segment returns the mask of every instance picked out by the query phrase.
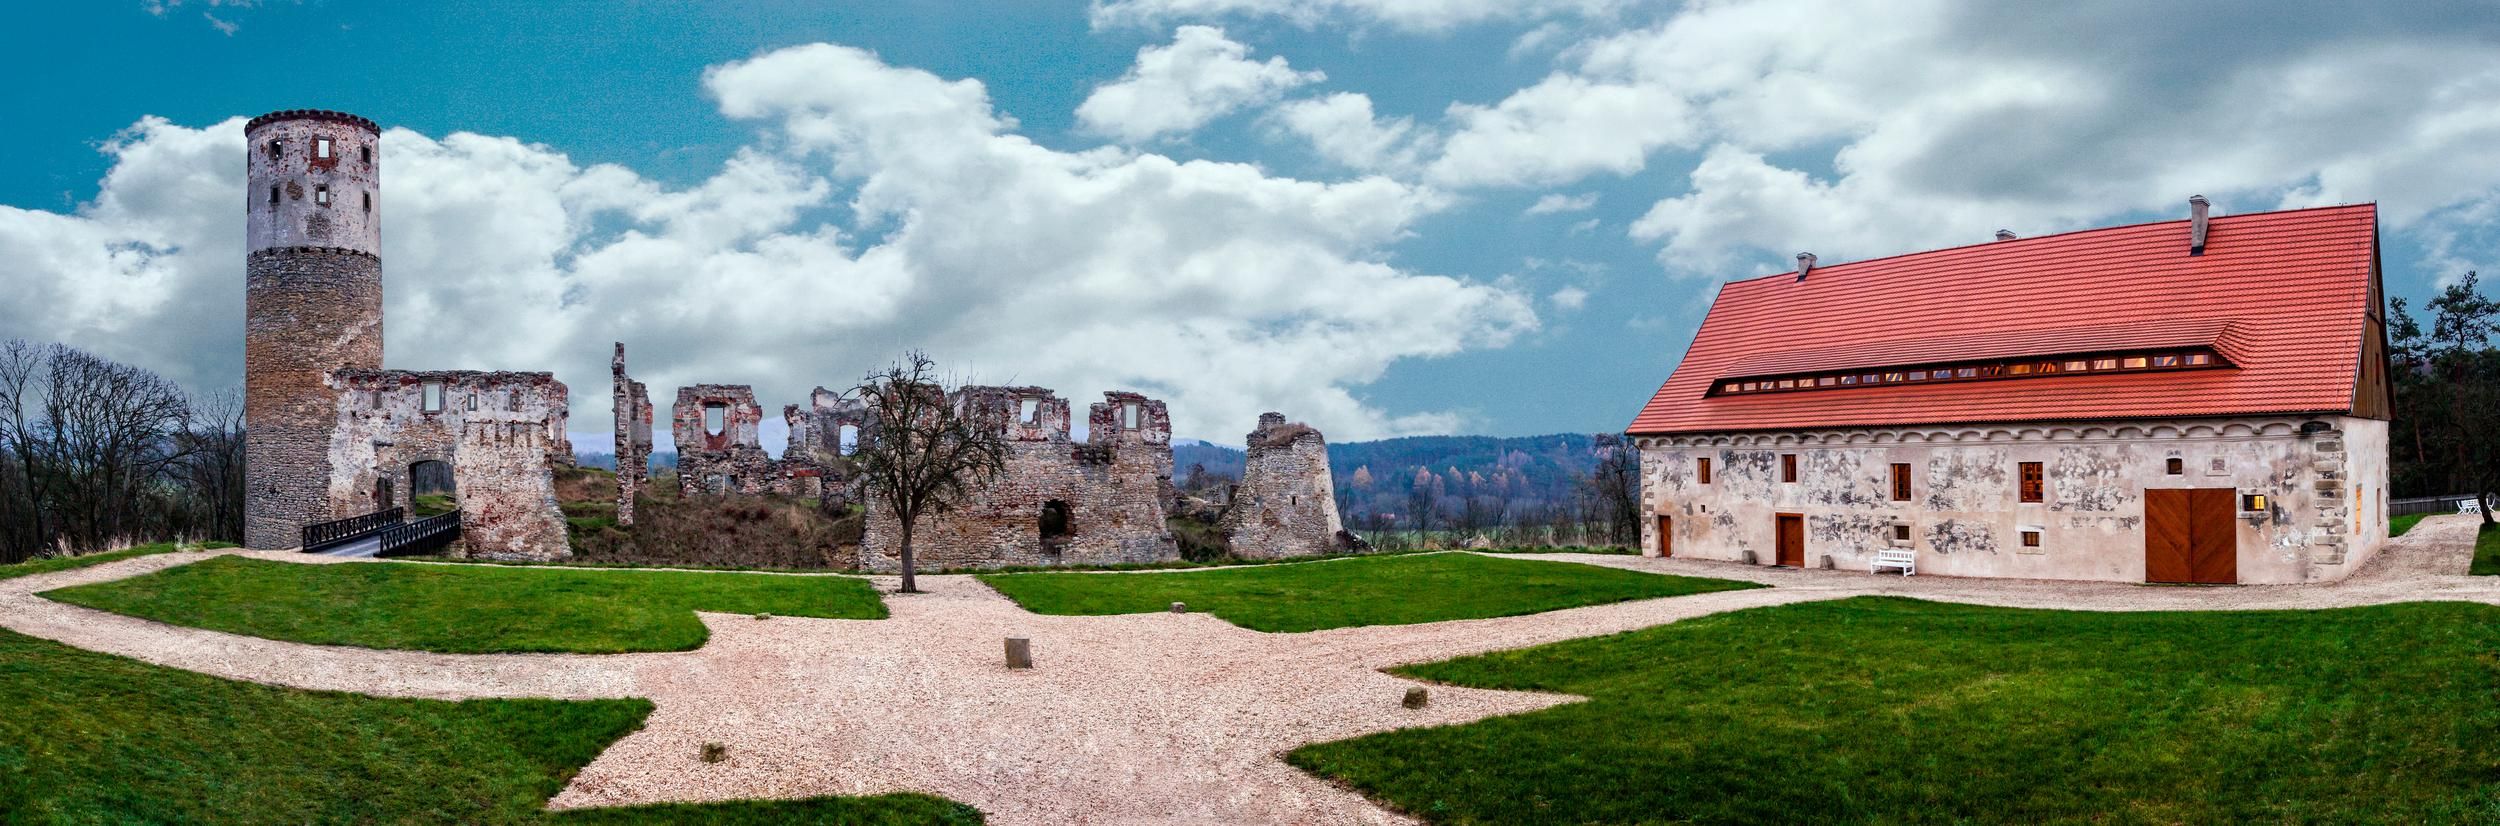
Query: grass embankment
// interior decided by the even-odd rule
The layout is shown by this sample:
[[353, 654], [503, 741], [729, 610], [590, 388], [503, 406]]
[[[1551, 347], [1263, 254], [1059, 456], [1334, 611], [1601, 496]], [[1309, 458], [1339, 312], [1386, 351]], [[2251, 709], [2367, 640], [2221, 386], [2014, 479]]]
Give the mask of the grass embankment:
[[453, 494], [441, 493], [413, 495], [410, 514], [411, 518], [424, 518], [449, 513], [459, 508]]
[[209, 550], [235, 547], [231, 543], [210, 542], [197, 545], [188, 545], [177, 543], [161, 543], [137, 546], [121, 550], [77, 556], [43, 558], [0, 566], [0, 580], [81, 568], [137, 557], [186, 550]]
[[2500, 526], [2488, 525], [2480, 526], [2476, 542], [2474, 557], [2469, 571], [2470, 575], [2500, 575]]
[[2388, 522], [2388, 536], [2392, 538], [2403, 535], [2425, 518], [2433, 514], [2423, 513], [2392, 516]]
[[691, 650], [709, 636], [693, 611], [862, 619], [884, 618], [887, 611], [866, 580], [853, 577], [651, 571], [589, 571], [398, 563], [300, 564], [228, 557], [206, 560], [140, 577], [44, 592], [43, 597], [168, 623], [289, 641], [452, 653], [547, 652], [604, 653]]
[[1407, 676], [1479, 687], [1576, 693], [1592, 701], [1454, 727], [1398, 731], [1295, 749], [1288, 760], [1438, 823], [1854, 822], [1960, 823], [2492, 822], [2500, 817], [2500, 705], [2500, 609], [2482, 605], [2415, 604], [2309, 612], [2096, 613], [1975, 607], [1871, 597], [1740, 611], [1634, 632], [1398, 669]]
[[773, 570], [848, 569], [854, 567], [865, 522], [858, 507], [829, 508], [810, 497], [771, 495], [680, 495], [674, 473], [662, 473], [645, 484], [636, 500], [634, 526], [617, 525], [617, 479], [611, 471], [574, 469], [558, 473], [555, 486], [574, 556], [566, 564], [689, 566]]
[[1294, 632], [1353, 626], [1402, 624], [1526, 614], [1578, 606], [1755, 587], [1752, 583], [1651, 574], [1570, 563], [1495, 558], [1454, 553], [1368, 557], [1190, 572], [1132, 574], [1056, 573], [988, 574], [979, 578], [1033, 612], [1060, 615], [1128, 614], [1165, 610], [1175, 600], [1255, 631]]
[[[314, 823], [621, 824], [625, 823], [806, 824], [978, 823], [979, 813], [958, 804], [918, 795], [545, 812], [543, 803], [611, 742], [641, 727], [648, 701], [481, 700], [462, 702], [390, 699], [269, 687], [157, 667], [0, 631], [0, 746], [0, 820], [12, 823]], [[686, 771], [699, 771], [697, 757], [689, 754]]]

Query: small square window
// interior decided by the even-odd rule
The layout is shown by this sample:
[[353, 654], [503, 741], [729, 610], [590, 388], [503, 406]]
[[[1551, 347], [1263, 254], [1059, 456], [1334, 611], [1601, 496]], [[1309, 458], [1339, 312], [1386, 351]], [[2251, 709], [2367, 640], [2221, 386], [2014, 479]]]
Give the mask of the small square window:
[[1900, 541], [1905, 542], [1911, 540], [1911, 527], [1907, 524], [1895, 524], [1891, 526], [1891, 533], [1893, 541]]
[[325, 185], [317, 185], [314, 190], [314, 201], [317, 205], [328, 206], [331, 202], [331, 196], [329, 188]]
[[2028, 364], [2014, 364], [2007, 367], [2005, 372], [2012, 375], [2024, 375], [2032, 372], [2032, 365]]
[[2183, 458], [2173, 457], [2166, 460], [2166, 473], [2169, 475], [2184, 475], [2184, 463]]
[[2021, 535], [2021, 542], [2023, 547], [2037, 548], [2042, 546], [2042, 532], [2038, 530], [2022, 530]]

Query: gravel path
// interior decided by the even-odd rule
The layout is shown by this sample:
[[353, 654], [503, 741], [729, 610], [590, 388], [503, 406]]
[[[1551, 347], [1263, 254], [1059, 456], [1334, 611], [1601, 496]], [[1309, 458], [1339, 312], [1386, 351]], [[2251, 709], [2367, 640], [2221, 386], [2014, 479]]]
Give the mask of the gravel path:
[[[1203, 614], [1058, 617], [1029, 614], [969, 576], [922, 576], [926, 594], [888, 596], [889, 620], [843, 620], [703, 614], [711, 640], [696, 652], [618, 655], [445, 655], [286, 643], [165, 625], [51, 602], [32, 595], [50, 588], [134, 576], [202, 559], [210, 554], [167, 554], [0, 582], [0, 626], [69, 644], [232, 679], [405, 697], [650, 697], [656, 707], [644, 730], [623, 738], [587, 766], [549, 805], [559, 809], [656, 802], [922, 791], [978, 806], [996, 824], [1129, 823], [1403, 823], [1411, 821], [1276, 759], [1292, 746], [1402, 727], [1453, 724], [1572, 702], [1569, 696], [1432, 686], [1430, 706], [1410, 711], [1398, 703], [1409, 682], [1379, 668], [1628, 630], [1744, 608], [1876, 594], [1995, 605], [2103, 610], [2316, 608], [2428, 599], [2500, 603], [2500, 577], [2462, 577], [2476, 525], [2470, 516], [2426, 519], [2348, 582], [2328, 585], [2206, 588], [1886, 576], [1608, 555], [1543, 555], [1539, 557], [1637, 570], [1750, 580], [1779, 586], [1563, 610], [1527, 616], [1284, 634], [1250, 632]], [[1030, 637], [1037, 669], [1013, 672], [1002, 667], [1003, 638]], [[242, 554], [301, 563], [378, 564], [299, 554]], [[725, 762], [705, 764], [697, 756], [709, 741], [729, 747]]]

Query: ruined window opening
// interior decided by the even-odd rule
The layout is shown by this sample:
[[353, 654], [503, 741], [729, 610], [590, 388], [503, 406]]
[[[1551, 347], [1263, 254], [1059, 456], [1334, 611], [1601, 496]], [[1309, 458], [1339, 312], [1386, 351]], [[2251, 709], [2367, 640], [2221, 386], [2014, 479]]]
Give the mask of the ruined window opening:
[[478, 409], [478, 395], [474, 392], [466, 394], [465, 401], [465, 410], [473, 412]]
[[443, 393], [444, 388], [441, 382], [428, 381], [421, 385], [421, 405], [423, 412], [442, 412], [444, 401]]
[[280, 186], [272, 185], [269, 190], [268, 202], [270, 206], [275, 207], [280, 203]]
[[860, 430], [857, 425], [845, 424], [838, 427], [837, 440], [837, 450], [840, 455], [848, 456], [857, 452], [859, 445], [859, 438]]
[[2042, 538], [2042, 532], [2038, 530], [2022, 530], [2021, 535], [2021, 542], [2023, 547], [2037, 548], [2041, 546]]
[[2043, 464], [2039, 462], [2021, 462], [2019, 466], [2020, 488], [2020, 501], [2028, 503], [2037, 503], [2044, 502], [2044, 471]]
[[1911, 497], [1911, 465], [1906, 463], [1894, 463], [1890, 465], [1891, 475], [1892, 501], [1908, 501]]
[[2184, 463], [2183, 458], [2173, 457], [2166, 460], [2166, 473], [2169, 475], [2184, 475]]
[[703, 412], [705, 434], [713, 436], [721, 436], [726, 430], [726, 405], [717, 403], [704, 404]]
[[370, 145], [361, 145], [359, 148], [360, 162], [370, 164], [372, 160]]
[[369, 191], [362, 194], [362, 204], [364, 212], [370, 212], [372, 209], [372, 195]]
[[320, 159], [329, 159], [333, 157], [333, 147], [330, 138], [317, 138], [315, 142], [315, 158]]
[[1135, 403], [1129, 403], [1122, 406], [1123, 428], [1133, 430], [1139, 427], [1140, 406]]
[[1782, 454], [1781, 459], [1781, 481], [1785, 483], [1793, 483], [1797, 481], [1797, 458], [1795, 454]]
[[1696, 465], [1698, 484], [1712, 484], [1711, 458], [1703, 457], [1696, 459]]
[[1049, 500], [1041, 507], [1038, 523], [1040, 537], [1046, 547], [1056, 553], [1056, 547], [1070, 534], [1070, 517], [1068, 505], [1062, 500]]
[[1033, 424], [1038, 420], [1039, 401], [1035, 399], [1020, 399], [1019, 421], [1026, 424]]
[[283, 140], [270, 140], [266, 146], [266, 151], [267, 157], [273, 160], [281, 158], [283, 150]]
[[317, 205], [328, 206], [331, 202], [331, 197], [329, 188], [325, 185], [316, 185], [314, 192], [314, 200]]

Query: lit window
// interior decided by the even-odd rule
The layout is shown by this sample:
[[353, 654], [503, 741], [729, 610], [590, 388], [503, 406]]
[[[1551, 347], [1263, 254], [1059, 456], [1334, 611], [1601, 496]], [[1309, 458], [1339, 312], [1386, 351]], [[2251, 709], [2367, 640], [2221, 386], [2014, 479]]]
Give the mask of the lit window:
[[331, 140], [327, 138], [318, 138], [315, 142], [315, 157], [319, 159], [329, 159], [333, 157], [332, 153], [333, 149]]
[[1909, 525], [1905, 524], [1895, 524], [1891, 526], [1892, 528], [1892, 538], [1896, 541], [1901, 541], [1905, 542], [1911, 540], [1911, 529]]
[[2242, 504], [2241, 510], [2249, 512], [2262, 512], [2268, 510], [2267, 496], [2261, 494], [2249, 494], [2241, 496]]
[[2122, 360], [2121, 366], [2130, 369], [2140, 369], [2148, 366], [2148, 359], [2145, 357], [2138, 356], [2136, 357], [2129, 357]]

